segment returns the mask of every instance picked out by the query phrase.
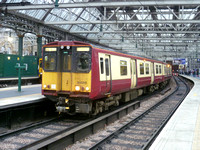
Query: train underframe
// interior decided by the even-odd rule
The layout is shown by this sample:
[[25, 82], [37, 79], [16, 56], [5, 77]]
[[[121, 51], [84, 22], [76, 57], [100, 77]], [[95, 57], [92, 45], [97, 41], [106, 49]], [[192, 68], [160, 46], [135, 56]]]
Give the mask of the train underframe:
[[[150, 85], [150, 86], [138, 89], [134, 89], [125, 93], [123, 93], [108, 97], [97, 100], [91, 100], [87, 98], [71, 98], [67, 97], [64, 95], [59, 96], [56, 100], [57, 102], [56, 106], [56, 110], [61, 113], [65, 113], [73, 115], [78, 113], [83, 114], [97, 115], [98, 114], [109, 109], [110, 106], [117, 106], [121, 103], [119, 102], [127, 102], [135, 99], [143, 94], [146, 94], [151, 93], [159, 89], [161, 89], [165, 87], [169, 82], [169, 80], [156, 84]], [[52, 99], [52, 97], [48, 97], [51, 99]]]

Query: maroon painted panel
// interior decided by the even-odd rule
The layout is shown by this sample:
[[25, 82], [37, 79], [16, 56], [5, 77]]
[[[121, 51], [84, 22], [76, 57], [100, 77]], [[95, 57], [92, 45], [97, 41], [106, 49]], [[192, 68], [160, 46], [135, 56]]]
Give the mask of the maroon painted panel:
[[145, 77], [141, 78], [137, 78], [137, 88], [140, 87], [142, 87], [147, 86], [151, 84], [151, 77]]
[[154, 79], [154, 84], [157, 83], [164, 81], [163, 80], [163, 76], [162, 75], [160, 76], [155, 76]]
[[92, 72], [91, 73], [91, 89], [90, 98], [93, 99], [97, 97], [98, 98], [101, 92], [100, 86], [100, 82], [99, 69], [99, 64], [98, 55], [97, 51], [92, 50], [92, 61], [91, 68]]

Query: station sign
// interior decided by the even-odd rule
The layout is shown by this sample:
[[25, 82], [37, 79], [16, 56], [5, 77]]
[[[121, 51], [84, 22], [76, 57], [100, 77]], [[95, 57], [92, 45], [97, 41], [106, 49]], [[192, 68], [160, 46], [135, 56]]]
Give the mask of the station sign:
[[182, 58], [175, 58], [173, 61], [173, 65], [181, 65], [179, 64], [185, 65], [186, 63], [186, 59]]
[[196, 63], [197, 62], [200, 62], [200, 58], [195, 58]]

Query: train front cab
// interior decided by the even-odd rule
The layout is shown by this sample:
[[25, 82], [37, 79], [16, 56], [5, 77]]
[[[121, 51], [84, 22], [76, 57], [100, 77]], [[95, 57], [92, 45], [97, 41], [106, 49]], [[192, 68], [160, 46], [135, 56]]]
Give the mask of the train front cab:
[[[46, 45], [48, 46], [43, 48], [43, 70], [44, 68], [42, 83], [42, 92], [45, 96], [54, 101], [57, 101], [57, 111], [62, 112], [78, 112], [83, 110], [78, 108], [83, 107], [87, 107], [87, 105], [83, 105], [76, 103], [74, 103], [78, 97], [83, 97], [83, 101], [87, 101], [89, 97], [89, 93], [91, 92], [91, 47], [89, 46], [64, 45], [58, 46], [51, 46]], [[90, 111], [89, 108], [84, 108], [84, 110]], [[70, 100], [73, 99], [73, 101]]]

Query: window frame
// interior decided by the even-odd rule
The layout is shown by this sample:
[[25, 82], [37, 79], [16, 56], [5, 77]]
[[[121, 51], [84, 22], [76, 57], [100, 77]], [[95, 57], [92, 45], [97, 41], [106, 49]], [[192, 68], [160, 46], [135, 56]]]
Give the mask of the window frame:
[[[43, 50], [43, 59], [42, 64], [43, 66], [42, 67], [45, 72], [53, 72], [57, 71], [57, 67], [58, 63], [57, 58], [58, 54], [57, 56], [58, 48], [56, 47], [44, 47]], [[48, 53], [48, 55], [51, 54], [49, 55], [54, 55], [55, 61], [55, 65], [54, 69], [53, 69], [49, 70], [51, 69], [46, 69], [45, 64], [46, 64], [45, 61], [46, 63], [45, 58], [46, 57]], [[56, 48], [56, 51], [45, 51], [46, 48]]]
[[[146, 75], [150, 75], [150, 67], [149, 63], [145, 63], [145, 71]], [[148, 69], [148, 74], [147, 72]], [[148, 67], [147, 68], [147, 66], [148, 66]]]
[[[144, 62], [140, 62], [139, 64], [140, 70], [140, 75], [145, 75], [145, 64], [144, 66], [145, 63]], [[141, 74], [141, 68], [143, 65], [143, 74]], [[141, 67], [141, 65], [142, 65], [142, 66]]]
[[159, 74], [159, 67], [157, 66], [160, 66], [156, 64], [156, 69], [155, 67], [156, 71], [156, 74]]
[[[120, 60], [120, 75], [123, 76], [127, 76], [128, 74], [128, 64], [126, 60]], [[124, 63], [124, 64], [123, 65], [123, 63]]]
[[110, 72], [109, 69], [110, 71], [109, 66], [109, 59], [107, 58], [105, 58], [105, 70], [106, 76], [109, 76], [110, 74]]
[[101, 56], [99, 62], [100, 60], [100, 70], [101, 74], [104, 74], [104, 58], [102, 57]]
[[159, 65], [159, 74], [162, 74], [162, 65]]

